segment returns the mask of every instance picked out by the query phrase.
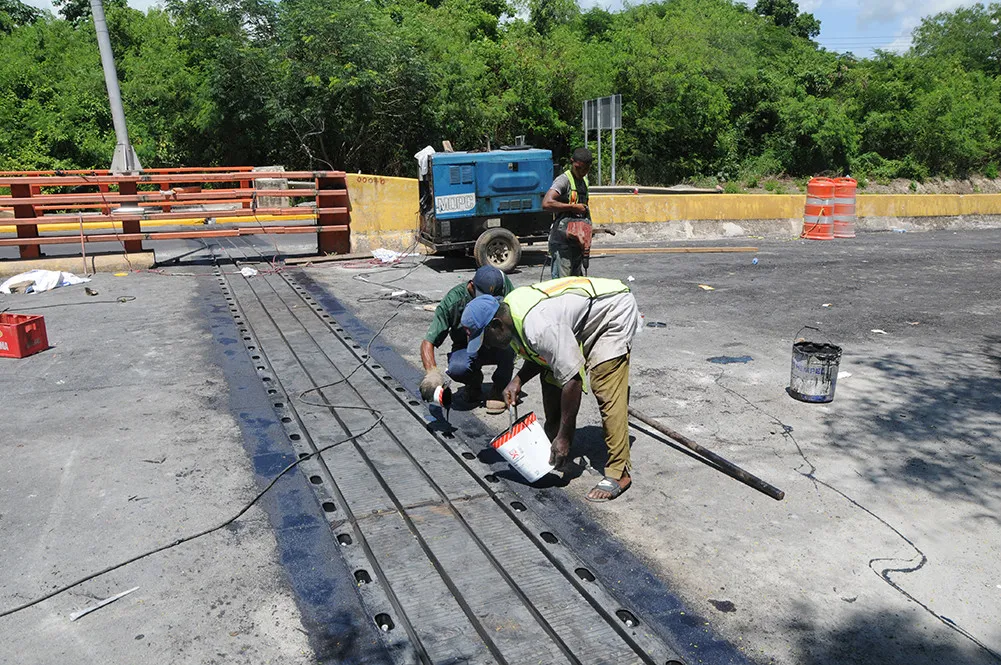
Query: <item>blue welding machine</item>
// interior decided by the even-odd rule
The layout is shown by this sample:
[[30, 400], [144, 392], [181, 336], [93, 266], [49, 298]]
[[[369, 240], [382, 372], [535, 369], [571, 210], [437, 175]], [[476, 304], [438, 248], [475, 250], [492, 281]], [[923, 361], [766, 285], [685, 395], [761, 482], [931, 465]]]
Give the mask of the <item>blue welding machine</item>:
[[530, 244], [547, 240], [553, 215], [542, 210], [542, 201], [553, 180], [554, 172], [551, 150], [516, 147], [484, 152], [455, 152], [435, 153], [429, 157], [428, 169], [419, 183], [420, 203], [420, 242], [439, 253], [472, 252], [478, 265], [491, 264], [505, 271], [512, 271], [520, 260], [522, 243]]

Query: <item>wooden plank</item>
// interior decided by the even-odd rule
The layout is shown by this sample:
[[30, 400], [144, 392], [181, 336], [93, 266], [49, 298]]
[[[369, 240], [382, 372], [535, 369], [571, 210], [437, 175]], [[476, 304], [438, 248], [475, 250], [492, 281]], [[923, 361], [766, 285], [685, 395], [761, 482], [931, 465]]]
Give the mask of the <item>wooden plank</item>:
[[13, 184], [24, 184], [48, 187], [60, 187], [102, 184], [143, 183], [159, 184], [164, 182], [173, 184], [219, 182], [238, 182], [262, 179], [303, 179], [307, 180], [344, 178], [346, 173], [338, 171], [326, 171], [304, 172], [240, 172], [218, 173], [179, 173], [132, 175], [62, 176], [0, 177], [0, 186], [9, 186]]
[[321, 255], [306, 257], [298, 257], [286, 259], [285, 262], [288, 265], [300, 265], [314, 263], [338, 262], [343, 261], [373, 259], [371, 253], [346, 253], [348, 254], [328, 255]]
[[731, 253], [754, 252], [760, 251], [758, 247], [638, 247], [634, 248], [620, 247], [596, 249], [592, 245], [591, 256], [637, 254], [661, 254], [684, 253]]

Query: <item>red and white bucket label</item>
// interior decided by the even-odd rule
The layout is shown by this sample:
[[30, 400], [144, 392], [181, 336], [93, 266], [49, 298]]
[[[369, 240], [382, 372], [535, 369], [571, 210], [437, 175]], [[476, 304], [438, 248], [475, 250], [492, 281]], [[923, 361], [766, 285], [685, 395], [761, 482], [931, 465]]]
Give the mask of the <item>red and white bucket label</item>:
[[551, 444], [542, 426], [533, 412], [520, 419], [509, 429], [491, 441], [491, 446], [495, 449], [530, 483], [538, 480], [554, 469], [549, 463]]

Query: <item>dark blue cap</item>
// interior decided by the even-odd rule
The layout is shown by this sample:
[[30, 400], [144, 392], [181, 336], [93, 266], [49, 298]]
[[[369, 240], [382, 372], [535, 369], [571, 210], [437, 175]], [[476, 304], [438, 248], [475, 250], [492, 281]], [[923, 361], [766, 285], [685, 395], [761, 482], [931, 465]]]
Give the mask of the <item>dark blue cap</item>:
[[505, 283], [504, 274], [497, 268], [489, 265], [485, 265], [477, 269], [472, 280], [476, 296], [485, 295], [499, 296], [501, 297], [505, 295]]
[[470, 301], [465, 307], [461, 319], [461, 325], [466, 329], [469, 336], [467, 351], [470, 357], [475, 357], [482, 344], [484, 330], [490, 324], [499, 308], [501, 299], [490, 295], [481, 295]]

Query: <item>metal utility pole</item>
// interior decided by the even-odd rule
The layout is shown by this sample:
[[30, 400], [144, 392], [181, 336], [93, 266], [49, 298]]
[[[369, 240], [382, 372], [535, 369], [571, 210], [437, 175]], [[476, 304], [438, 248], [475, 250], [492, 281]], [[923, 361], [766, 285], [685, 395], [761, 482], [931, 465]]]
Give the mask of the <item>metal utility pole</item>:
[[142, 167], [129, 139], [115, 64], [104, 12], [102, 0], [90, 0], [91, 6], [111, 110], [116, 137], [116, 145], [110, 169], [114, 173], [134, 173], [140, 171]]

